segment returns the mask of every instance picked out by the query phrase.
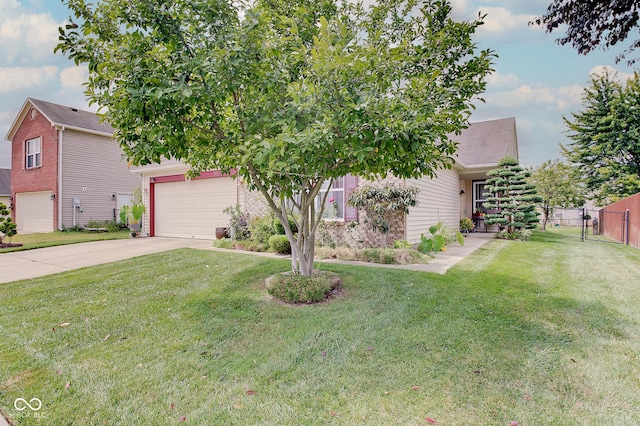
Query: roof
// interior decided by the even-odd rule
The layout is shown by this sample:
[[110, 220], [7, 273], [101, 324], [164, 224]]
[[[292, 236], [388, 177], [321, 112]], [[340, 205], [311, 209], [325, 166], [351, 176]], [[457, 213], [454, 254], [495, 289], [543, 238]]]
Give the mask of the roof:
[[518, 160], [518, 150], [515, 117], [472, 123], [458, 135], [453, 135], [449, 138], [459, 143], [458, 154], [458, 163], [464, 167], [480, 167], [484, 166], [497, 165], [500, 160], [505, 157], [512, 157]]
[[11, 169], [0, 169], [0, 196], [11, 196]]
[[107, 136], [112, 136], [115, 129], [108, 124], [100, 121], [100, 117], [95, 113], [31, 98], [27, 98], [23, 106], [18, 114], [5, 138], [8, 141], [12, 140], [19, 127], [26, 116], [32, 108], [37, 109], [53, 126]]

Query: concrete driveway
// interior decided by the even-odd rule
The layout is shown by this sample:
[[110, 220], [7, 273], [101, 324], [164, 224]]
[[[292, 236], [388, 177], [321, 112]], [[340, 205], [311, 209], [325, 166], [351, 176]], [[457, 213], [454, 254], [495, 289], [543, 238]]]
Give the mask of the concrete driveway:
[[207, 249], [212, 248], [212, 241], [191, 239], [154, 237], [152, 238], [136, 238], [91, 242], [58, 246], [46, 248], [5, 253], [0, 254], [0, 283], [3, 283], [32, 278], [63, 272], [84, 267], [113, 262], [139, 256], [181, 248]]

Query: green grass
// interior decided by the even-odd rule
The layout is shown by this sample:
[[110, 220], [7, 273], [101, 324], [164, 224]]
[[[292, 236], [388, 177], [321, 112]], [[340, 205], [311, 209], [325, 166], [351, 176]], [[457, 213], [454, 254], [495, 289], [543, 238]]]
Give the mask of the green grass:
[[[529, 242], [491, 241], [442, 276], [401, 270], [331, 264], [320, 267], [341, 274], [343, 296], [321, 305], [291, 306], [272, 301], [263, 285], [264, 278], [288, 268], [289, 261], [235, 254], [184, 249], [32, 280], [0, 285], [0, 411], [24, 424], [98, 424], [121, 425], [178, 424], [182, 415], [188, 424], [263, 425], [425, 425], [427, 416], [441, 425], [544, 425], [633, 425], [640, 423], [640, 251], [620, 245], [582, 242], [560, 230], [534, 234]], [[13, 401], [38, 397], [43, 403], [36, 420], [32, 411], [16, 412]]]
[[122, 239], [130, 237], [130, 231], [106, 232], [63, 231], [56, 231], [58, 232], [27, 234], [19, 234], [12, 237], [11, 239], [7, 238], [5, 242], [18, 243], [24, 244], [20, 247], [5, 248], [0, 249], [0, 254], [7, 252], [27, 250], [61, 245], [103, 240]]

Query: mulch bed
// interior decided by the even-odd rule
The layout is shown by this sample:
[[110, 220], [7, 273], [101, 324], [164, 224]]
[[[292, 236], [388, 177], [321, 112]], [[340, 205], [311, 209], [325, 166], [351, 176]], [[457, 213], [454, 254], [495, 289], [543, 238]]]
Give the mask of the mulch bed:
[[21, 247], [23, 246], [23, 244], [17, 243], [4, 243], [0, 244], [0, 249], [6, 248]]

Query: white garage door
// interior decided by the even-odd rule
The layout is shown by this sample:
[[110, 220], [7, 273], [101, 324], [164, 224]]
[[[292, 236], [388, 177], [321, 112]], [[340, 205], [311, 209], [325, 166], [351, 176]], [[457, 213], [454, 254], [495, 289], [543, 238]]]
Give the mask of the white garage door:
[[154, 232], [157, 236], [208, 239], [215, 239], [215, 228], [228, 226], [230, 217], [222, 210], [237, 203], [237, 194], [236, 183], [231, 177], [222, 177], [187, 181], [159, 183], [155, 185], [154, 226]]
[[17, 193], [15, 205], [17, 230], [19, 234], [49, 232], [53, 232], [54, 228], [54, 209], [53, 202], [50, 198], [51, 191], [40, 191], [42, 192]]

